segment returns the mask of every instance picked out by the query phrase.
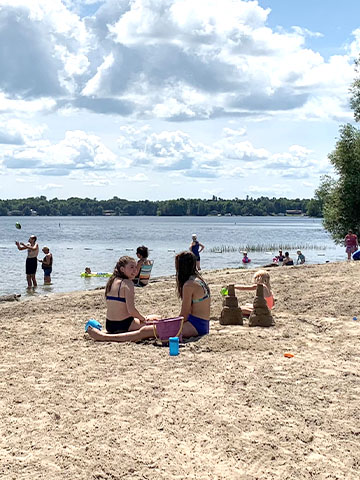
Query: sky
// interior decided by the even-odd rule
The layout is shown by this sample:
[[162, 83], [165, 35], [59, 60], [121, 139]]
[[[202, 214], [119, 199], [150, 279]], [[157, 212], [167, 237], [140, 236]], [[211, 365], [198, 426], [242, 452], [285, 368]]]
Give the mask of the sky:
[[106, 199], [116, 196], [130, 200], [163, 200], [177, 198], [210, 198], [214, 195], [225, 199], [266, 196], [312, 198], [323, 174], [334, 174], [327, 155], [334, 149], [340, 125], [354, 122], [349, 103], [349, 89], [355, 77], [354, 61], [360, 54], [360, 0], [248, 0], [0, 0], [0, 199], [21, 198], [44, 195], [48, 198], [68, 198], [73, 196]]

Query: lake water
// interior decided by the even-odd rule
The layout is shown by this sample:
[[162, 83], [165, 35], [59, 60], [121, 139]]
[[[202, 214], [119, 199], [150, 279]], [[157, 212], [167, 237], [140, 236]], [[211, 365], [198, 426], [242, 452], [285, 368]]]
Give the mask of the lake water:
[[[39, 264], [37, 276], [39, 286], [35, 294], [92, 289], [106, 284], [106, 278], [81, 278], [80, 273], [84, 271], [85, 266], [90, 266], [92, 270], [101, 272], [112, 271], [117, 259], [123, 255], [135, 256], [136, 247], [143, 244], [151, 249], [150, 258], [154, 260], [153, 277], [174, 274], [174, 254], [189, 248], [192, 233], [196, 233], [200, 242], [206, 247], [201, 256], [201, 266], [203, 270], [242, 266], [240, 251], [219, 252], [221, 246], [237, 248], [247, 245], [260, 245], [269, 246], [263, 251], [248, 252], [252, 261], [248, 268], [270, 263], [279, 245], [291, 245], [290, 254], [296, 260], [296, 249], [301, 247], [308, 263], [323, 263], [327, 261], [345, 260], [344, 247], [336, 246], [323, 228], [321, 219], [301, 217], [18, 217], [0, 217], [1, 226], [0, 243], [0, 260], [1, 264], [0, 287], [0, 295], [15, 293], [20, 293], [24, 296], [29, 295], [26, 291], [25, 267], [26, 251], [18, 251], [15, 245], [15, 240], [26, 242], [31, 234], [37, 235], [40, 248], [45, 245], [49, 246], [54, 258], [52, 279], [53, 285], [43, 286], [43, 272]], [[23, 228], [19, 231], [14, 227], [18, 220]]]

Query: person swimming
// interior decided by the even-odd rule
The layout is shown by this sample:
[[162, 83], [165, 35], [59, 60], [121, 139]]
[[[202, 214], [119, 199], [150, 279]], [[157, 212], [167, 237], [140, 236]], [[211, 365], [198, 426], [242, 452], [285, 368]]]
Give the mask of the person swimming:
[[251, 259], [247, 256], [247, 252], [245, 251], [244, 250], [243, 255], [242, 262], [245, 263], [250, 263], [251, 261]]

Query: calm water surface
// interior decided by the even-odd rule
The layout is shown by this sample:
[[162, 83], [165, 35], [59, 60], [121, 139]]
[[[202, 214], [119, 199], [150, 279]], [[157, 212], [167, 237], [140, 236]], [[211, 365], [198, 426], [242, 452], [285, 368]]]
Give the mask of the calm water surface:
[[[327, 260], [333, 261], [345, 259], [344, 247], [335, 246], [327, 232], [323, 229], [321, 220], [303, 217], [45, 217], [0, 217], [1, 226], [0, 243], [0, 260], [1, 264], [0, 287], [0, 294], [19, 293], [26, 297], [25, 263], [26, 251], [18, 251], [15, 245], [15, 240], [26, 242], [31, 234], [37, 235], [40, 249], [45, 245], [49, 246], [54, 258], [52, 280], [54, 285], [44, 287], [41, 265], [39, 265], [37, 276], [39, 286], [35, 295], [56, 292], [63, 292], [96, 288], [107, 283], [105, 278], [81, 278], [80, 273], [84, 271], [85, 266], [90, 266], [93, 271], [111, 271], [120, 255], [135, 256], [136, 247], [143, 244], [151, 249], [150, 258], [154, 260], [153, 277], [174, 274], [174, 254], [189, 248], [192, 233], [196, 233], [200, 242], [207, 247], [201, 256], [201, 265], [203, 270], [240, 266], [242, 255], [238, 252], [215, 253], [210, 250], [221, 246], [240, 247], [251, 244], [272, 245], [276, 246], [286, 244], [295, 246], [290, 252], [292, 257], [296, 260], [296, 246], [309, 246], [302, 249], [308, 263], [323, 263]], [[276, 248], [262, 252], [250, 252], [249, 256], [252, 260], [250, 267], [262, 265], [270, 262], [276, 252]], [[17, 220], [23, 225], [21, 231], [14, 228]]]

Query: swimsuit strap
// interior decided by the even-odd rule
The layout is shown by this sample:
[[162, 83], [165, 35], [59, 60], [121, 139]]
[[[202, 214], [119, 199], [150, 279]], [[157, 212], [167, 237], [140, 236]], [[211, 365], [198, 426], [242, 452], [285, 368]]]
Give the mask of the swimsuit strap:
[[112, 296], [107, 295], [106, 298], [108, 300], [113, 300], [122, 302], [126, 303], [126, 298], [124, 297], [120, 297], [120, 291], [122, 283], [122, 279], [121, 278], [118, 292], [118, 297]]
[[205, 294], [202, 298], [196, 299], [192, 299], [192, 303], [198, 303], [209, 298], [210, 298], [210, 293], [208, 288], [204, 281], [197, 277], [193, 280], [195, 281], [198, 280], [198, 282], [202, 287]]

